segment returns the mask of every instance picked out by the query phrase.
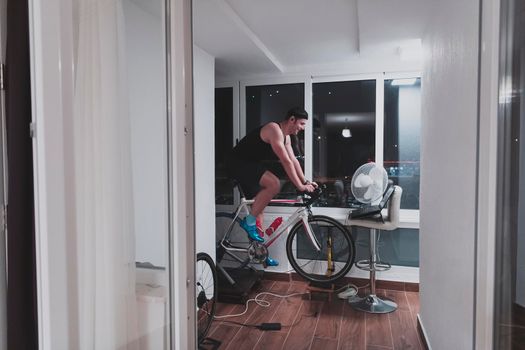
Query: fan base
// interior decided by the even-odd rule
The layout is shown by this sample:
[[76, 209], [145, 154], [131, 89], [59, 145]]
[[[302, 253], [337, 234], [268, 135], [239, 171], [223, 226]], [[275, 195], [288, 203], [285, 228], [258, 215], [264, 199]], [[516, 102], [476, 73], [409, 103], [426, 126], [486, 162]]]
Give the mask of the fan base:
[[387, 299], [382, 299], [372, 294], [362, 298], [358, 297], [349, 299], [349, 303], [354, 309], [365, 312], [377, 314], [383, 314], [392, 312], [397, 309], [397, 305], [394, 301]]

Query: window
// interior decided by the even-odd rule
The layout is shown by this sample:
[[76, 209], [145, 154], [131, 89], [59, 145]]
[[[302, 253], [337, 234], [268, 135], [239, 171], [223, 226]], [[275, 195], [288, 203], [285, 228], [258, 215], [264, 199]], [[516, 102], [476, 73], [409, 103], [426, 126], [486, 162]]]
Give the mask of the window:
[[[419, 267], [419, 229], [399, 228], [392, 231], [378, 231], [378, 241], [376, 246], [379, 260], [388, 262], [393, 265], [411, 267]], [[356, 242], [356, 261], [369, 258], [369, 229], [356, 226], [352, 227], [352, 233]]]
[[420, 160], [420, 156], [421, 92], [421, 83], [420, 78], [394, 79], [384, 81], [384, 165], [390, 179], [403, 188], [403, 194], [401, 200], [401, 209], [419, 209]]
[[[243, 136], [252, 130], [266, 123], [273, 121], [278, 122], [284, 119], [288, 110], [296, 106], [303, 107], [305, 102], [304, 87], [304, 83], [294, 83], [292, 84], [262, 85], [254, 86], [247, 86], [245, 91], [246, 95], [245, 99], [246, 103], [246, 129]], [[278, 198], [289, 198], [296, 195], [295, 186], [289, 181], [281, 164], [276, 161], [270, 161], [265, 165], [281, 179], [282, 187]], [[304, 169], [304, 133], [300, 133], [297, 137], [291, 135], [291, 140], [294, 151]]]
[[314, 181], [327, 185], [327, 194], [319, 205], [329, 207], [351, 207], [353, 200], [350, 188], [352, 176], [359, 166], [375, 159], [375, 142], [376, 80], [363, 80], [359, 81], [325, 82], [313, 84], [313, 174]]
[[[241, 102], [246, 116], [241, 119], [240, 136], [267, 122], [280, 120], [291, 106], [305, 106], [311, 114], [306, 136], [302, 135], [294, 142], [294, 151], [299, 157], [306, 176], [327, 186], [324, 196], [316, 204], [321, 212], [329, 215], [330, 208], [350, 208], [358, 205], [351, 192], [352, 176], [359, 166], [371, 161], [377, 161], [384, 166], [390, 179], [403, 188], [401, 208], [405, 210], [403, 216], [409, 223], [416, 219], [418, 212], [406, 212], [419, 210], [421, 97], [421, 80], [416, 74], [382, 75], [377, 74], [364, 78], [316, 78], [311, 82], [275, 84], [271, 81], [268, 85], [245, 84], [241, 90], [245, 93]], [[295, 187], [285, 180], [286, 176], [279, 163], [275, 162], [274, 169], [282, 180], [283, 185], [280, 198], [295, 197]], [[308, 99], [310, 90], [312, 98]]]
[[[240, 90], [247, 94], [240, 99], [246, 103], [244, 110], [247, 115], [240, 120], [240, 136], [267, 122], [281, 120], [288, 109], [294, 106], [304, 106], [311, 113], [306, 135], [300, 135], [294, 146], [294, 152], [301, 157], [301, 163], [307, 171], [306, 175], [319, 183], [327, 186], [322, 198], [317, 202], [313, 213], [336, 217], [343, 221], [351, 207], [360, 206], [351, 193], [352, 176], [359, 166], [371, 161], [382, 163], [390, 179], [403, 188], [401, 222], [402, 226], [396, 230], [380, 235], [379, 252], [382, 259], [398, 266], [419, 267], [419, 231], [417, 227], [419, 204], [421, 97], [421, 78], [406, 79], [408, 74], [384, 76], [378, 74], [365, 78], [331, 79], [322, 77], [302, 83], [263, 85], [246, 85]], [[353, 228], [353, 233], [358, 240], [357, 255], [359, 259], [368, 258], [368, 229]], [[279, 198], [296, 197], [295, 187], [287, 179], [281, 165], [275, 164], [283, 184]], [[286, 212], [286, 208], [272, 208], [277, 211]], [[403, 79], [395, 79], [401, 75]]]
[[215, 88], [215, 178], [215, 198], [216, 204], [234, 204], [232, 184], [227, 174], [225, 163], [225, 156], [233, 148], [233, 108], [233, 87]]

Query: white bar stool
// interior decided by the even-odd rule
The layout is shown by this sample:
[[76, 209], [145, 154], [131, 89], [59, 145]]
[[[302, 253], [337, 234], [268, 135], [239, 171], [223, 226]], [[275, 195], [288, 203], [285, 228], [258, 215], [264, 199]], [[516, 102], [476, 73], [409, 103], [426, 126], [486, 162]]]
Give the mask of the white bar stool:
[[369, 259], [356, 262], [355, 264], [357, 268], [370, 272], [370, 294], [364, 297], [357, 297], [349, 299], [349, 303], [354, 309], [370, 313], [375, 313], [379, 314], [392, 312], [397, 309], [397, 304], [393, 301], [386, 298], [379, 298], [376, 294], [376, 271], [386, 271], [392, 267], [389, 263], [378, 261], [376, 244], [377, 236], [377, 230], [384, 230], [388, 231], [395, 230], [399, 225], [400, 203], [402, 192], [402, 188], [398, 186], [394, 186], [394, 191], [388, 203], [387, 216], [382, 219], [372, 218], [368, 218], [350, 219], [347, 224], [349, 226], [356, 226], [370, 228]]

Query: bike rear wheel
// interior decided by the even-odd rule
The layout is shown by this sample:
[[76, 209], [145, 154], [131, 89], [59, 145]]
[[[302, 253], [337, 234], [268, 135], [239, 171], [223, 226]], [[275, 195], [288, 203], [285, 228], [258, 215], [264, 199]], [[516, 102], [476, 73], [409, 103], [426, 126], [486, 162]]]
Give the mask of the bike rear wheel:
[[297, 273], [308, 281], [320, 283], [332, 283], [345, 276], [353, 265], [355, 257], [355, 245], [353, 237], [347, 229], [334, 219], [324, 216], [311, 216], [308, 221], [314, 235], [321, 248], [318, 252], [310, 240], [302, 222], [297, 223], [292, 229], [287, 239], [286, 247], [288, 259]]
[[196, 272], [196, 291], [197, 313], [197, 321], [198, 343], [200, 344], [204, 340], [214, 318], [218, 291], [218, 281], [216, 267], [211, 257], [205, 253], [197, 253]]

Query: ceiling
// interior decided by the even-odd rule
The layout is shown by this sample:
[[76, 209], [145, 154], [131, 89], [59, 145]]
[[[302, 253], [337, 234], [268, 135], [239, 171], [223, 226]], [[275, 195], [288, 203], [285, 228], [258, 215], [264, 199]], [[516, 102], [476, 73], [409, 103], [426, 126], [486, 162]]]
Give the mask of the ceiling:
[[428, 20], [428, 4], [431, 0], [210, 0], [193, 0], [194, 16], [193, 20], [195, 44], [216, 58], [216, 73], [218, 77], [236, 77], [311, 71], [312, 67], [348, 65], [365, 60], [401, 60], [400, 52], [410, 52], [413, 47], [418, 48]]

